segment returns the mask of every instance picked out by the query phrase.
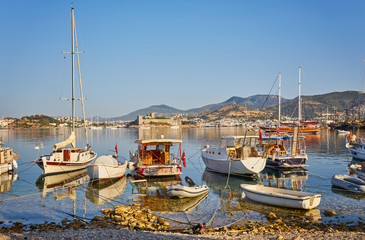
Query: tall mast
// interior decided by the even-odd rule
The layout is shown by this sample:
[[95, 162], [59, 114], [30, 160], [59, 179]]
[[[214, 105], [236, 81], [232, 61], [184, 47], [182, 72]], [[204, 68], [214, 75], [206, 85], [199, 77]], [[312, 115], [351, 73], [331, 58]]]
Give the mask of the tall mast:
[[279, 73], [279, 108], [278, 115], [279, 125], [280, 127], [281, 117], [281, 73]]
[[75, 101], [74, 84], [74, 24], [75, 26], [74, 19], [74, 9], [75, 8], [71, 7], [71, 15], [72, 33], [71, 35], [72, 39], [72, 47], [71, 51], [72, 59], [72, 132], [76, 131], [75, 130]]
[[78, 72], [80, 89], [81, 101], [82, 105], [82, 109], [84, 125], [85, 136], [86, 140], [86, 145], [89, 146], [88, 142], [88, 138], [86, 126], [86, 118], [85, 113], [84, 100], [82, 86], [81, 73], [80, 66], [79, 53], [83, 53], [84, 52], [79, 52], [78, 47], [77, 36], [76, 29], [76, 25], [74, 21], [74, 36], [76, 51], [77, 60]]
[[300, 66], [299, 69], [299, 81], [298, 85], [299, 89], [298, 94], [298, 118], [299, 124], [302, 119], [301, 106], [302, 103], [301, 102], [301, 72], [302, 68]]

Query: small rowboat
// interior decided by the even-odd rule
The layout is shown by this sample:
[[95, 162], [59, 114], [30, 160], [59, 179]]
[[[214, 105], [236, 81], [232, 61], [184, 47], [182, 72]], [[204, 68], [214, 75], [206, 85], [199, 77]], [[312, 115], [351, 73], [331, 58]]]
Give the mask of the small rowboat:
[[91, 179], [106, 179], [119, 178], [125, 175], [128, 163], [123, 157], [114, 155], [104, 155], [102, 156], [101, 156], [95, 160], [94, 164], [87, 166], [87, 172]]
[[182, 198], [191, 197], [195, 197], [208, 192], [209, 191], [209, 187], [207, 185], [193, 186], [192, 187], [188, 186], [184, 186], [180, 184], [175, 184], [177, 185], [172, 185], [168, 188], [167, 193], [172, 197]]
[[311, 209], [317, 207], [319, 204], [321, 199], [321, 195], [312, 193], [296, 191], [263, 186], [264, 185], [257, 185], [241, 184], [240, 186], [243, 190], [242, 197], [246, 197], [254, 201], [277, 206], [284, 207], [302, 209]]
[[337, 174], [332, 177], [331, 181], [334, 186], [342, 188], [352, 192], [361, 193], [365, 193], [365, 181], [361, 179], [354, 177], [349, 176], [341, 174]]

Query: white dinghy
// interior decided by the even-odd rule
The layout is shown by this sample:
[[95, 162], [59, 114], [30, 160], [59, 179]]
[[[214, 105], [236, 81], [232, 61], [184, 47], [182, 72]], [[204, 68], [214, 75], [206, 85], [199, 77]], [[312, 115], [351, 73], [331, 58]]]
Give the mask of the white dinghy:
[[180, 184], [172, 185], [168, 188], [167, 192], [171, 197], [184, 198], [188, 198], [195, 197], [208, 192], [209, 191], [209, 187], [206, 185], [199, 185], [199, 186], [194, 183], [193, 180], [188, 177], [185, 177], [185, 181], [187, 182], [189, 186], [184, 186]]
[[352, 192], [361, 193], [365, 193], [365, 181], [359, 178], [354, 177], [346, 175], [341, 174], [337, 174], [332, 177], [331, 181], [334, 186], [342, 188]]
[[111, 155], [105, 155], [101, 156], [95, 160], [94, 164], [87, 166], [87, 172], [91, 179], [104, 179], [119, 178], [125, 175], [126, 169], [127, 169], [128, 161], [122, 157], [121, 156]]
[[241, 184], [240, 186], [243, 190], [242, 197], [246, 197], [251, 200], [267, 204], [283, 207], [302, 209], [311, 209], [316, 207], [320, 204], [321, 196], [320, 194], [317, 194], [284, 189], [262, 186], [264, 185], [257, 185]]

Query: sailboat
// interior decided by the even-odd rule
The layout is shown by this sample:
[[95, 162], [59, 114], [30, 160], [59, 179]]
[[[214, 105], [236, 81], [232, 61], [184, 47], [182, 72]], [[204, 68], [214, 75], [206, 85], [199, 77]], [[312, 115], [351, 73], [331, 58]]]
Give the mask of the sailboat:
[[[45, 175], [69, 172], [75, 171], [86, 168], [95, 159], [97, 155], [90, 147], [88, 143], [87, 137], [87, 133], [85, 125], [85, 113], [84, 109], [82, 89], [78, 47], [77, 42], [75, 22], [74, 13], [74, 8], [71, 6], [72, 34], [71, 52], [72, 58], [72, 125], [72, 129], [69, 138], [62, 142], [56, 143], [53, 147], [53, 152], [48, 155], [43, 155], [39, 157], [36, 161], [39, 167], [43, 169]], [[75, 52], [77, 55], [78, 71], [79, 75], [81, 96], [82, 106], [83, 111], [84, 125], [86, 140], [86, 148], [77, 148], [75, 142], [76, 144], [75, 125], [75, 103], [74, 80], [74, 58]], [[74, 45], [76, 45], [76, 53], [75, 50]], [[70, 148], [66, 146], [71, 145]]]
[[[316, 122], [302, 121], [302, 109], [301, 88], [301, 75], [302, 69], [303, 68], [299, 67], [299, 80], [298, 84], [299, 88], [298, 95], [298, 122], [281, 122], [280, 116], [281, 112], [281, 86], [280, 86], [279, 87], [279, 126], [277, 127], [259, 127], [266, 132], [272, 132], [289, 133], [293, 133], [294, 129], [295, 126], [299, 126], [299, 133], [302, 134], [317, 134], [321, 129], [320, 123]], [[281, 74], [279, 74], [280, 79], [279, 84], [279, 85], [281, 85]]]

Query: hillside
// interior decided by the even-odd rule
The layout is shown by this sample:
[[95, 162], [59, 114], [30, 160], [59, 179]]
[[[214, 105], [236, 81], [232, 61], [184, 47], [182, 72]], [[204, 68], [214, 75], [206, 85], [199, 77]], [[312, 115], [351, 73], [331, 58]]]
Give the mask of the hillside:
[[30, 116], [25, 116], [19, 119], [15, 119], [15, 121], [9, 125], [9, 128], [47, 128], [51, 127], [58, 126], [60, 122], [58, 120], [48, 116], [42, 115], [34, 115]]
[[251, 110], [236, 103], [232, 103], [230, 104], [222, 107], [218, 109], [199, 114], [193, 115], [190, 117], [196, 117], [211, 121], [218, 120], [226, 118], [237, 119], [243, 118], [251, 120], [258, 118], [260, 119], [263, 118], [271, 117], [271, 115], [266, 117], [266, 113], [258, 111], [259, 110]]
[[[332, 113], [336, 110], [337, 113], [344, 113], [346, 108], [350, 109], [359, 105], [363, 105], [365, 102], [365, 96], [363, 93], [355, 91], [348, 91], [344, 92], [335, 92], [326, 94], [309, 96], [302, 96], [302, 113], [303, 119], [310, 118], [315, 118], [327, 112]], [[282, 115], [293, 117], [298, 117], [298, 98], [282, 103]], [[276, 105], [275, 107], [269, 108], [267, 110], [277, 114], [278, 108]]]

